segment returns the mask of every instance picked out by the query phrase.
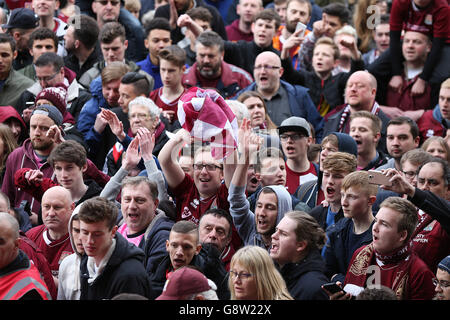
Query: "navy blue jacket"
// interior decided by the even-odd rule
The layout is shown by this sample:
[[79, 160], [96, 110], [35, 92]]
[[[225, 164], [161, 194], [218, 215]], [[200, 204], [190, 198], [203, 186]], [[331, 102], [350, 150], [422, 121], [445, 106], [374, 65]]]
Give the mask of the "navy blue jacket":
[[[353, 227], [353, 223], [352, 219], [346, 218], [344, 217], [335, 224], [328, 227], [327, 232], [328, 241], [325, 250], [326, 272], [327, 276], [331, 278], [334, 274], [339, 274], [331, 280], [334, 282], [339, 281], [344, 282], [345, 277], [351, 259], [353, 254], [348, 254], [349, 239], [348, 238], [348, 229]], [[358, 248], [371, 243], [372, 241], [372, 233], [370, 230], [366, 235], [359, 243]]]
[[320, 286], [330, 281], [325, 274], [325, 263], [318, 249], [313, 249], [304, 260], [298, 263], [290, 263], [283, 266], [280, 271], [286, 283], [289, 292], [295, 300], [329, 300], [328, 296]]

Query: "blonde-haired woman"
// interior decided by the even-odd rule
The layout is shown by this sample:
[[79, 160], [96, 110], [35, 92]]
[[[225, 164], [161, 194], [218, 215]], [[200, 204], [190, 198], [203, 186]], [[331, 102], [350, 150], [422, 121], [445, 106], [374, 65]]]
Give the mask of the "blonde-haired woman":
[[286, 284], [267, 251], [257, 246], [246, 246], [241, 248], [234, 254], [230, 264], [229, 286], [232, 300], [293, 300], [287, 289]]

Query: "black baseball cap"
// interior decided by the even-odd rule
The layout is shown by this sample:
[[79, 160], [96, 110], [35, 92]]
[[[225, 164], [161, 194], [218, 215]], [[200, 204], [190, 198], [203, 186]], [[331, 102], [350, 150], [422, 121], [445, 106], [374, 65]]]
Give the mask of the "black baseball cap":
[[33, 10], [26, 8], [17, 8], [12, 10], [7, 24], [2, 25], [2, 28], [7, 29], [19, 28], [22, 29], [32, 29], [38, 27], [39, 23], [39, 17], [35, 14]]

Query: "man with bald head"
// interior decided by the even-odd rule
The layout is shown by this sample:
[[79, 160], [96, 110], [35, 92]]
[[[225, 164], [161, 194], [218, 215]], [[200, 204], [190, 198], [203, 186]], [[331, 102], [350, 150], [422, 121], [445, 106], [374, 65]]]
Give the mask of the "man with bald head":
[[305, 119], [314, 126], [316, 137], [319, 141], [322, 136], [323, 126], [323, 119], [315, 107], [308, 93], [308, 89], [299, 85], [293, 85], [281, 79], [283, 72], [280, 57], [272, 51], [266, 51], [259, 54], [255, 60], [253, 73], [255, 81], [236, 95], [237, 96], [246, 91], [256, 91], [263, 96], [266, 104], [268, 113], [273, 122], [279, 127], [282, 121], [292, 116], [300, 117]]
[[47, 190], [43, 195], [41, 202], [41, 207], [43, 224], [30, 229], [26, 234], [27, 237], [34, 241], [44, 254], [50, 266], [53, 276], [57, 278], [60, 264], [64, 258], [73, 253], [73, 249], [70, 240], [68, 230], [68, 225], [70, 217], [75, 207], [70, 194], [69, 190], [61, 186], [56, 186]]
[[332, 132], [341, 132], [349, 134], [350, 130], [350, 115], [358, 111], [367, 111], [379, 117], [382, 121], [381, 138], [379, 143], [377, 149], [387, 154], [386, 145], [386, 132], [387, 124], [390, 119], [381, 109], [377, 102], [375, 101], [377, 89], [377, 82], [374, 76], [366, 71], [356, 71], [347, 80], [345, 91], [345, 104], [337, 107], [325, 116], [324, 136], [326, 136]]
[[36, 267], [30, 261], [25, 253], [19, 249], [20, 240], [19, 233], [19, 226], [17, 220], [7, 212], [0, 212], [0, 284], [0, 300], [51, 300], [50, 294]]

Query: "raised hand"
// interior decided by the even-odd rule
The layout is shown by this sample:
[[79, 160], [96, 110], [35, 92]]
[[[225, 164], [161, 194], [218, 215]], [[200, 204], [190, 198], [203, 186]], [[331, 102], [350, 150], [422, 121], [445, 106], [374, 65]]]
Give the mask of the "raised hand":
[[94, 129], [97, 133], [102, 134], [105, 128], [108, 123], [108, 121], [105, 117], [105, 113], [102, 111], [106, 109], [104, 109], [102, 108], [100, 113], [97, 114], [96, 119], [94, 125]]
[[138, 164], [141, 158], [141, 156], [139, 150], [139, 137], [135, 137], [131, 142], [128, 147], [124, 157], [122, 160], [122, 166], [125, 170], [130, 171], [135, 168]]
[[102, 112], [102, 117], [106, 120], [108, 125], [109, 125], [111, 130], [115, 136], [120, 140], [118, 141], [122, 141], [125, 139], [126, 135], [123, 128], [123, 124], [118, 118], [116, 114], [110, 110], [104, 109], [102, 109], [101, 114]]
[[136, 137], [139, 138], [139, 145], [141, 154], [144, 161], [148, 161], [148, 160], [152, 159], [153, 155], [152, 153], [155, 145], [155, 134], [150, 132], [147, 128], [139, 128], [137, 132]]
[[352, 36], [345, 36], [340, 40], [340, 44], [345, 47], [349, 49], [352, 54], [352, 58], [355, 60], [359, 58], [359, 52], [358, 50], [356, 41], [354, 37]]
[[299, 29], [289, 36], [289, 38], [284, 42], [281, 54], [281, 59], [285, 59], [285, 58], [289, 57], [289, 50], [297, 46], [301, 45], [304, 39], [304, 35], [303, 37], [299, 36], [302, 34], [303, 30]]
[[170, 17], [169, 21], [171, 29], [175, 29], [177, 26], [178, 14], [176, 6], [174, 0], [169, 0], [170, 10]]
[[31, 186], [32, 185], [37, 185], [41, 183], [42, 183], [43, 177], [43, 173], [39, 170], [30, 170], [25, 173], [25, 178]]
[[56, 125], [52, 125], [47, 132], [46, 135], [48, 138], [52, 139], [52, 140], [55, 144], [59, 144], [65, 141], [65, 140], [63, 137], [63, 135], [60, 128]]

